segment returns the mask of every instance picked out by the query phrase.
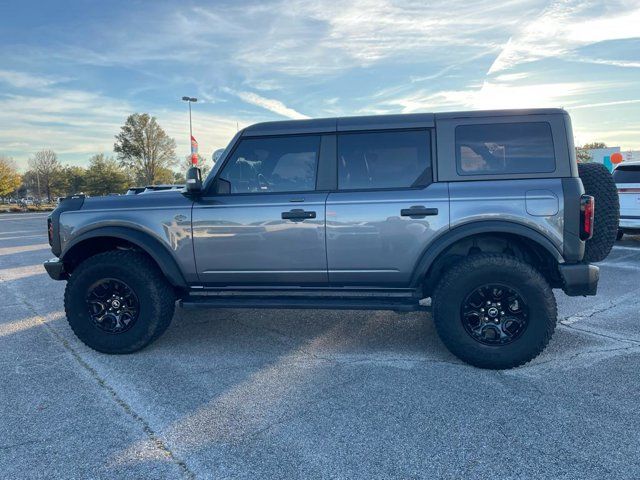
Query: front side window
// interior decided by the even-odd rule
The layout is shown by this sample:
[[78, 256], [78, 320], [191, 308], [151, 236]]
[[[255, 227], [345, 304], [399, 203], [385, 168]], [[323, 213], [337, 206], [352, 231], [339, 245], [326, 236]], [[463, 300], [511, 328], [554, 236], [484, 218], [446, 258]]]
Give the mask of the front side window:
[[338, 136], [338, 188], [342, 190], [365, 189], [405, 188], [416, 186], [424, 186], [431, 182], [431, 155], [429, 130], [416, 130], [414, 131], [401, 131], [354, 133], [342, 134]]
[[311, 191], [315, 189], [317, 166], [320, 141], [320, 136], [314, 135], [307, 136], [296, 136], [243, 139], [221, 172], [219, 177], [231, 183], [231, 193], [295, 192]]
[[455, 133], [457, 172], [461, 175], [485, 175], [508, 174], [547, 173], [555, 171], [555, 159], [551, 128], [547, 122], [532, 122], [530, 123], [507, 123], [464, 125], [456, 126]]

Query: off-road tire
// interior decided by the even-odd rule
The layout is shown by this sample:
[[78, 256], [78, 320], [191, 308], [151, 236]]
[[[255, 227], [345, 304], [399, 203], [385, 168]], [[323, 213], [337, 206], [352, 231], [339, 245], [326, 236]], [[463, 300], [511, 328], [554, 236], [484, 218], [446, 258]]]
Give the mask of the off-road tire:
[[[528, 264], [508, 255], [496, 254], [476, 254], [464, 258], [447, 270], [435, 289], [432, 300], [434, 321], [438, 333], [445, 346], [455, 355], [462, 360], [477, 367], [489, 369], [508, 369], [525, 364], [540, 354], [547, 345], [555, 329], [557, 318], [557, 309], [555, 297], [547, 281], [537, 270]], [[461, 313], [462, 304], [467, 295], [480, 286], [492, 282], [499, 283], [518, 291], [528, 306], [528, 324], [522, 334], [511, 343], [504, 345], [486, 345], [473, 338], [464, 328]]]
[[610, 173], [604, 165], [597, 163], [579, 163], [578, 169], [586, 194], [595, 197], [594, 231], [592, 238], [586, 242], [583, 260], [587, 262], [599, 262], [605, 259], [610, 252], [618, 235], [619, 219], [619, 200], [616, 185]]
[[[123, 354], [135, 352], [145, 347], [162, 335], [171, 323], [175, 308], [176, 294], [154, 262], [142, 253], [128, 250], [113, 250], [92, 256], [80, 264], [72, 273], [65, 289], [64, 303], [68, 322], [74, 332], [83, 343], [97, 351], [112, 354]], [[86, 301], [88, 290], [94, 283], [107, 278], [124, 282], [133, 290], [139, 301], [139, 315], [129, 330], [119, 333], [108, 333], [100, 329], [92, 322]]]

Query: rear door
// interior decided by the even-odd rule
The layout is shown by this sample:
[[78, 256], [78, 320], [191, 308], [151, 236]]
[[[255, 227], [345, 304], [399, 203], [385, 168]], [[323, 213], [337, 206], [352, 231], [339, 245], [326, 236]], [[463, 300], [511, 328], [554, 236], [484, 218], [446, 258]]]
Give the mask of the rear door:
[[330, 193], [327, 202], [327, 251], [329, 280], [332, 285], [368, 285], [398, 287], [408, 287], [415, 266], [432, 238], [449, 227], [449, 203], [447, 185], [433, 183], [432, 156], [432, 129], [419, 129], [339, 132], [337, 138], [337, 191]]
[[327, 193], [316, 192], [316, 184], [321, 135], [282, 135], [278, 136], [243, 138], [222, 167], [218, 177], [230, 183], [230, 194], [207, 194], [196, 202], [193, 209], [193, 233], [196, 264], [200, 281], [210, 285], [294, 285], [305, 284], [327, 285], [327, 269], [325, 239], [325, 204]]
[[640, 164], [622, 164], [613, 171], [613, 178], [616, 183], [618, 191], [620, 204], [620, 227], [635, 228], [640, 228]]

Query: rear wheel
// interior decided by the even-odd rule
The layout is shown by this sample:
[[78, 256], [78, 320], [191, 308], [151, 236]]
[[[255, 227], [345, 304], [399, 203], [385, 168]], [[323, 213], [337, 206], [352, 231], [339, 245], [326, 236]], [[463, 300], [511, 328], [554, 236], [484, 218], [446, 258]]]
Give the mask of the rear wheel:
[[624, 235], [624, 231], [620, 229], [619, 228], [616, 236], [616, 240], [618, 241], [622, 239]]
[[91, 348], [104, 353], [120, 354], [134, 352], [143, 348], [156, 339], [167, 329], [173, 316], [175, 307], [175, 293], [158, 268], [149, 258], [139, 252], [119, 250], [113, 250], [93, 256], [81, 263], [73, 272], [67, 284], [65, 292], [65, 308], [68, 322], [78, 338]]
[[591, 262], [598, 262], [604, 260], [611, 250], [618, 234], [619, 222], [619, 200], [616, 185], [611, 174], [604, 165], [596, 163], [579, 163], [578, 167], [579, 175], [583, 184], [586, 194], [595, 197], [594, 231], [592, 238], [586, 242], [585, 247], [584, 261]]
[[477, 254], [465, 258], [449, 269], [436, 287], [433, 297], [433, 312], [436, 328], [442, 341], [452, 353], [467, 363], [481, 368], [504, 369], [519, 366], [535, 358], [547, 345], [555, 329], [557, 314], [555, 298], [549, 285], [539, 272], [529, 265], [513, 257], [499, 254]]

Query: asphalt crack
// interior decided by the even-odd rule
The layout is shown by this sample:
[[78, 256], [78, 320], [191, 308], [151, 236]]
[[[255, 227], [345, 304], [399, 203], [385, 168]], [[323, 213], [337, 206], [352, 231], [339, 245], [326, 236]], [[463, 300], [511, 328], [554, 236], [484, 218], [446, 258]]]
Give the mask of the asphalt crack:
[[185, 461], [183, 460], [174, 453], [154, 430], [144, 417], [137, 413], [99, 373], [99, 372], [85, 361], [77, 350], [59, 333], [47, 322], [42, 319], [42, 315], [37, 310], [16, 287], [8, 286], [13, 293], [33, 314], [37, 320], [61, 345], [72, 357], [82, 369], [84, 369], [89, 375], [108, 396], [138, 424], [153, 445], [164, 457], [168, 459], [178, 467], [182, 473], [184, 478], [195, 479], [196, 477], [195, 473], [191, 471]]

